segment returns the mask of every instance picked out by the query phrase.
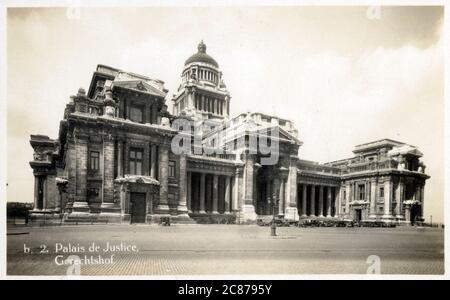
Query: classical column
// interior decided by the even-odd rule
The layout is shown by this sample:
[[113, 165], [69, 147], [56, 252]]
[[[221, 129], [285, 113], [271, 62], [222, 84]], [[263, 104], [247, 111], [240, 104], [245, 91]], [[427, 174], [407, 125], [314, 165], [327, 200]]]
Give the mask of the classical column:
[[320, 185], [319, 188], [319, 217], [323, 217], [323, 204], [324, 200], [323, 193], [323, 189], [324, 189], [323, 185]]
[[372, 178], [370, 182], [370, 213], [369, 218], [373, 219], [377, 219], [376, 204], [377, 192], [376, 194], [377, 188], [377, 180], [376, 178]]
[[39, 177], [35, 175], [34, 178], [35, 178], [34, 185], [34, 209], [32, 210], [36, 210], [40, 209], [38, 202], [39, 196]]
[[351, 193], [351, 186], [349, 182], [347, 182], [346, 185], [346, 199], [345, 206], [345, 215], [348, 216], [350, 215], [350, 211]]
[[327, 193], [326, 210], [326, 217], [331, 217], [331, 199], [332, 201], [331, 194], [331, 188], [329, 185], [327, 188]]
[[130, 164], [129, 160], [130, 152], [130, 143], [125, 141], [124, 146], [124, 156], [125, 158], [123, 162], [123, 173], [125, 174], [129, 174], [130, 170]]
[[403, 192], [404, 190], [404, 179], [401, 177], [400, 176], [396, 192], [396, 200], [397, 204], [396, 209], [395, 215], [396, 213], [396, 218], [400, 219], [404, 219], [404, 215], [402, 214], [402, 210], [404, 194]]
[[[279, 179], [275, 177], [272, 182], [272, 205], [270, 209], [270, 214], [273, 214], [274, 212], [274, 207], [278, 204], [279, 206], [279, 201], [280, 201], [279, 197], [280, 189], [280, 181]], [[276, 210], [275, 212], [277, 212]]]
[[315, 212], [315, 185], [311, 185], [311, 193], [310, 198], [311, 196], [310, 200], [311, 202], [310, 209], [310, 216], [314, 216], [316, 215]]
[[218, 175], [214, 174], [213, 177], [213, 200], [212, 213], [214, 214], [218, 214], [218, 189], [219, 191], [218, 184]]
[[286, 179], [282, 178], [280, 180], [280, 186], [278, 198], [279, 198], [278, 207], [278, 215], [284, 215], [284, 211], [285, 193], [285, 180]]
[[307, 197], [307, 185], [305, 184], [303, 185], [302, 198], [302, 217], [306, 217], [307, 215]]
[[365, 183], [365, 189], [364, 196], [365, 198], [363, 199], [364, 201], [369, 200], [370, 202], [370, 183], [367, 179]]
[[239, 178], [242, 172], [240, 169], [236, 168], [235, 173], [233, 187], [233, 194], [232, 205], [231, 209], [234, 211], [238, 211], [240, 210], [239, 203], [239, 195], [241, 187], [240, 188], [239, 182], [240, 182]]
[[392, 187], [391, 178], [389, 178], [385, 181], [384, 186], [385, 187], [384, 190], [385, 190], [384, 195], [384, 213], [383, 218], [386, 219], [392, 219], [392, 202], [391, 204], [392, 198]]
[[225, 204], [224, 209], [226, 214], [230, 213], [230, 195], [231, 197], [230, 188], [230, 176], [227, 175], [225, 178], [225, 191], [224, 200]]
[[103, 181], [103, 188], [101, 209], [101, 213], [120, 213], [120, 207], [119, 203], [115, 204], [114, 197], [114, 168], [115, 170], [114, 161], [114, 148], [115, 137], [109, 134], [103, 136], [103, 175], [102, 173]]
[[203, 214], [206, 213], [205, 208], [205, 187], [206, 175], [205, 173], [201, 173], [200, 176], [200, 209], [199, 213]]
[[127, 207], [127, 194], [128, 184], [126, 184], [122, 183], [119, 188], [120, 198], [120, 204], [121, 214], [124, 215], [129, 213]]
[[289, 166], [289, 171], [287, 179], [287, 188], [288, 190], [286, 194], [287, 198], [285, 212], [285, 219], [294, 221], [298, 221], [299, 219], [297, 204], [298, 199], [297, 182], [297, 170], [296, 159], [291, 158]]
[[256, 221], [257, 216], [255, 212], [255, 208], [253, 204], [254, 197], [253, 193], [254, 173], [255, 175], [254, 168], [254, 156], [252, 155], [246, 154], [244, 159], [245, 163], [244, 176], [244, 185], [245, 190], [244, 203], [241, 208], [241, 212], [240, 216], [244, 222], [251, 222]]
[[188, 108], [192, 108], [195, 107], [194, 100], [196, 97], [196, 93], [194, 92], [190, 93], [189, 92], [186, 98], [187, 102], [187, 106]]
[[142, 174], [145, 176], [149, 176], [150, 174], [150, 158], [149, 160], [151, 144], [148, 142], [146, 142], [145, 145], [143, 155], [143, 159]]
[[155, 179], [156, 177], [156, 157], [157, 155], [156, 146], [155, 144], [151, 144], [150, 146], [151, 150], [151, 155], [150, 153], [151, 158], [150, 169], [150, 174], [151, 178]]
[[270, 208], [271, 210], [272, 196], [271, 189], [272, 185], [272, 181], [270, 180], [268, 180], [266, 184], [266, 208], [266, 214], [270, 215], [271, 213]]
[[420, 187], [421, 192], [420, 195], [421, 213], [420, 211], [421, 215], [421, 218], [424, 218], [423, 212], [424, 210], [424, 190], [425, 182], [421, 182]]
[[69, 210], [72, 206], [74, 201], [75, 201], [76, 189], [76, 154], [75, 143], [74, 139], [72, 135], [69, 135], [67, 141], [67, 153], [69, 164], [65, 166], [68, 168], [68, 174], [67, 172], [69, 183], [68, 181], [67, 190], [67, 199], [66, 206]]
[[159, 148], [159, 174], [158, 179], [159, 177], [160, 188], [159, 203], [157, 207], [158, 213], [169, 214], [168, 197], [168, 175], [169, 153], [169, 147], [165, 145], [161, 145]]
[[187, 172], [187, 205], [188, 213], [191, 213], [192, 211], [192, 176], [191, 172]]
[[245, 178], [245, 195], [244, 204], [247, 205], [253, 205], [253, 182], [254, 168], [254, 164], [253, 157], [249, 155], [248, 154], [246, 158], [245, 173], [246, 177]]
[[335, 217], [341, 217], [342, 211], [341, 213], [342, 206], [342, 202], [341, 204], [342, 198], [342, 191], [341, 186], [337, 186], [335, 190], [335, 207], [336, 205], [335, 212]]
[[123, 141], [120, 139], [118, 139], [118, 149], [117, 166], [117, 177], [123, 177]]
[[114, 137], [110, 135], [104, 135], [103, 138], [103, 202], [113, 202], [114, 192]]
[[90, 210], [87, 201], [87, 172], [88, 150], [88, 136], [80, 133], [76, 133], [75, 138], [76, 164], [76, 185], [75, 200], [72, 211], [76, 213], [88, 213]]
[[186, 166], [187, 165], [186, 154], [182, 153], [180, 156], [179, 161], [179, 200], [177, 208], [178, 214], [181, 214], [186, 215], [188, 211], [187, 207], [188, 187], [187, 188], [188, 181], [187, 176], [188, 178]]

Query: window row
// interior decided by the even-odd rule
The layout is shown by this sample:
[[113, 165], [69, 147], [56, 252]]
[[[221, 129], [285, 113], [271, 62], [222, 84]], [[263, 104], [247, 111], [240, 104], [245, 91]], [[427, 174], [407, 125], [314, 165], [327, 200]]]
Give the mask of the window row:
[[[364, 200], [366, 196], [365, 189], [365, 185], [361, 184], [363, 185], [358, 185], [358, 197], [360, 197], [356, 200]], [[384, 198], [384, 187], [379, 187], [378, 197], [380, 198]], [[346, 200], [347, 198], [347, 194], [345, 189], [343, 192], [343, 199]]]
[[[130, 148], [129, 153], [128, 159], [129, 165], [129, 170], [128, 174], [133, 175], [144, 175], [143, 168], [143, 164], [144, 160], [143, 155], [144, 151], [140, 148]], [[100, 167], [99, 161], [100, 159], [100, 151], [90, 151], [89, 158], [89, 170], [92, 172], [98, 172]], [[170, 159], [168, 168], [168, 177], [176, 177], [176, 162], [171, 160]]]

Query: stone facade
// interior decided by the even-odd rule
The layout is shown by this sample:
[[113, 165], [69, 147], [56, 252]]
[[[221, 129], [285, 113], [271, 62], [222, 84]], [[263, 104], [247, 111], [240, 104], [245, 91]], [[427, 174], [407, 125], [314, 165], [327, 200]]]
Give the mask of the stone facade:
[[[66, 107], [57, 140], [41, 135], [31, 135], [30, 143], [34, 150], [34, 159], [30, 162], [35, 178], [35, 189], [33, 218], [61, 219], [65, 222], [98, 221], [137, 223], [160, 222], [162, 218], [170, 218], [173, 222], [224, 223], [254, 223], [258, 217], [277, 215], [289, 221], [297, 221], [302, 218], [372, 220], [405, 223], [422, 219], [424, 202], [425, 166], [420, 159], [422, 155], [417, 148], [407, 144], [387, 139], [355, 146], [353, 158], [322, 164], [298, 158], [298, 151], [302, 143], [299, 139], [297, 130], [291, 121], [259, 113], [242, 113], [230, 119], [229, 112], [231, 99], [217, 62], [206, 53], [206, 46], [201, 42], [197, 52], [188, 59], [182, 72], [182, 81], [173, 99], [173, 115], [167, 111], [166, 98], [168, 91], [163, 87], [165, 82], [98, 64], [87, 92], [81, 87], [77, 94], [71, 97]], [[173, 151], [173, 140], [181, 135], [194, 143], [180, 152]], [[186, 124], [182, 130], [178, 125], [181, 121]]]

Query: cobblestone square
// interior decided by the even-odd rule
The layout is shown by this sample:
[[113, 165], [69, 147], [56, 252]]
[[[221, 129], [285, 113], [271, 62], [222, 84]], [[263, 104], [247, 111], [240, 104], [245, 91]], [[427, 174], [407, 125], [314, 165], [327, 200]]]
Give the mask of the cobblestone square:
[[[370, 264], [366, 259], [373, 254], [380, 258], [380, 274], [444, 274], [444, 233], [443, 229], [406, 227], [390, 228], [307, 228], [285, 227], [277, 228], [277, 237], [270, 237], [270, 227], [227, 225], [178, 225], [169, 227], [142, 225], [73, 225], [71, 226], [39, 227], [34, 228], [20, 227], [12, 227], [8, 229], [7, 246], [7, 275], [67, 275], [68, 265], [58, 265], [55, 260], [60, 254], [59, 263], [71, 255], [108, 258], [114, 255], [113, 262], [99, 265], [82, 264], [80, 268], [81, 275], [227, 275], [250, 274], [254, 275], [281, 274], [366, 274]], [[101, 252], [108, 244], [116, 246], [118, 252]], [[93, 243], [99, 248], [98, 252], [90, 252]], [[24, 253], [24, 249], [30, 249], [31, 253]], [[134, 244], [136, 251], [130, 250]]]

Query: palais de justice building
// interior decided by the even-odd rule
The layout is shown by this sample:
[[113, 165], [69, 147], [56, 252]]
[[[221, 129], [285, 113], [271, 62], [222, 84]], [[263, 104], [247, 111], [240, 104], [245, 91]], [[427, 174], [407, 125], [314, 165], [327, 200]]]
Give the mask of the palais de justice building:
[[[352, 158], [322, 164], [298, 158], [298, 150], [302, 144], [294, 124], [289, 120], [260, 113], [244, 113], [230, 118], [231, 96], [225, 84], [218, 63], [206, 53], [206, 45], [201, 42], [196, 53], [187, 59], [181, 74], [181, 84], [172, 99], [173, 114], [169, 113], [166, 101], [168, 92], [163, 81], [102, 65], [97, 66], [87, 91], [82, 88], [69, 100], [60, 123], [58, 139], [51, 139], [44, 135], [31, 135], [30, 143], [34, 150], [34, 159], [30, 162], [35, 180], [33, 218], [61, 218], [66, 222], [86, 219], [113, 222], [158, 222], [161, 217], [170, 217], [173, 222], [230, 222], [249, 223], [275, 212], [289, 221], [294, 221], [304, 218], [342, 218], [360, 220], [381, 220], [403, 223], [422, 219], [424, 203], [425, 166], [421, 160], [422, 153], [415, 146], [388, 139], [384, 139], [355, 146]], [[278, 136], [270, 142], [279, 144], [277, 164], [268, 165], [260, 162], [267, 154], [251, 148], [250, 139], [263, 133], [278, 131]], [[189, 121], [192, 125], [188, 137], [201, 142], [191, 146], [195, 151], [173, 152], [170, 143], [181, 131], [174, 125], [180, 120]], [[224, 139], [215, 138], [219, 130], [227, 133]], [[212, 148], [230, 150], [222, 153], [207, 150]]]

